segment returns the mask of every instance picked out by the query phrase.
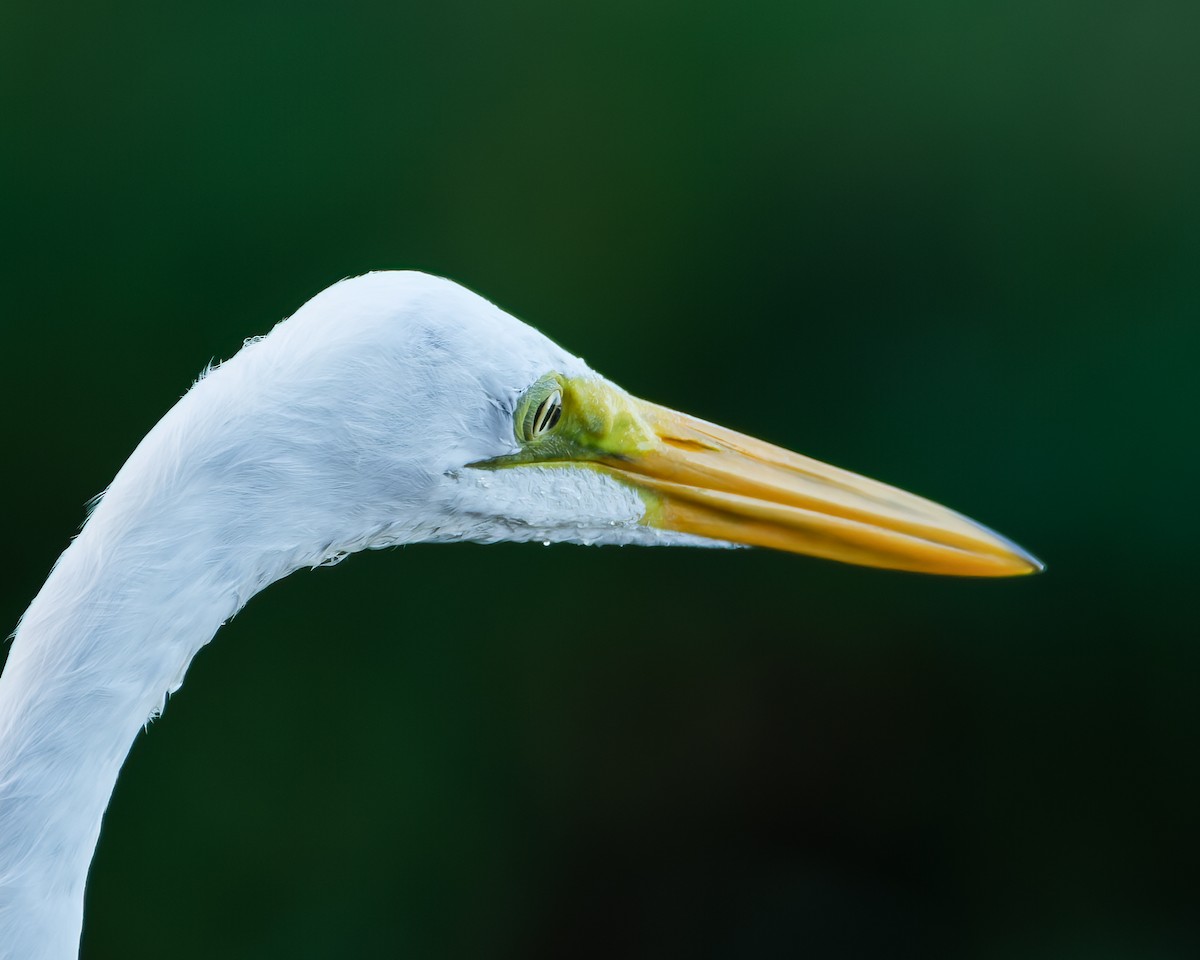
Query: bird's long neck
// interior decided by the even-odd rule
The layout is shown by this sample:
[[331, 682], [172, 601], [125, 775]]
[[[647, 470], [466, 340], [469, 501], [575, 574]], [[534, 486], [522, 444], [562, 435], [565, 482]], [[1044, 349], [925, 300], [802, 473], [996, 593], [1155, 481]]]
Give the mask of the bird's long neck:
[[21, 622], [0, 685], [0, 958], [63, 958], [75, 956], [81, 928], [84, 885], [105, 810], [120, 768], [137, 733], [161, 707], [167, 692], [177, 687], [192, 656], [236, 610], [239, 600], [231, 586], [195, 568], [194, 549], [146, 549], [147, 525], [120, 532], [97, 516], [65, 553]]
[[140, 444], [22, 618], [0, 681], [0, 960], [63, 960], [75, 956], [81, 929], [84, 885], [104, 814], [120, 768], [137, 734], [180, 683], [193, 656], [254, 593], [297, 567], [321, 560], [321, 533], [287, 481], [288, 449], [276, 443], [264, 454], [262, 411], [225, 399], [210, 381], [200, 382]]

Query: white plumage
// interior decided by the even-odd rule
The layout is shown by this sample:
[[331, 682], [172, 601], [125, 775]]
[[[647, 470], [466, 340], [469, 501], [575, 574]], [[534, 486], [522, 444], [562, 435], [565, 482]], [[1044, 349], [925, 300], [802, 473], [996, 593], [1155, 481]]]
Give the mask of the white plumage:
[[556, 540], [630, 542], [686, 537], [637, 525], [645, 506], [631, 490], [595, 472], [537, 467], [489, 472], [463, 470], [466, 464], [516, 451], [511, 420], [520, 393], [547, 370], [593, 377], [587, 366], [526, 325], [452, 282], [410, 272], [385, 272], [341, 282], [314, 298], [289, 319], [204, 376], [137, 446], [21, 620], [0, 685], [0, 958], [73, 957], [79, 937], [86, 874], [117, 773], [135, 736], [179, 685], [193, 656], [256, 592], [290, 573], [360, 549], [427, 540]]
[[[408, 272], [388, 272], [343, 281], [314, 298], [289, 319], [202, 378], [138, 445], [21, 620], [0, 685], [0, 959], [63, 960], [77, 953], [86, 875], [117, 774], [135, 736], [181, 682], [194, 655], [256, 592], [290, 573], [362, 549], [419, 541], [496, 540], [718, 544], [727, 538], [837, 556], [825, 541], [866, 536], [867, 525], [847, 514], [847, 473], [823, 479], [814, 463], [694, 421], [664, 427], [666, 411], [634, 401], [539, 333], [452, 282]], [[922, 553], [914, 568], [934, 569], [927, 527], [940, 523], [953, 532], [939, 549], [963, 563], [971, 536], [977, 568], [947, 572], [1011, 572], [1015, 547], [926, 502], [876, 484], [857, 494], [894, 529], [908, 523], [904, 549]], [[522, 437], [513, 424], [525, 391], [552, 371], [576, 405], [560, 438]], [[837, 506], [814, 536], [811, 494], [779, 491], [802, 482], [836, 488]], [[755, 460], [750, 481], [713, 480], [704, 457], [748, 456]], [[877, 562], [859, 552], [842, 558], [900, 567], [898, 546]], [[743, 538], [729, 518], [736, 514], [757, 523]], [[787, 536], [809, 538], [780, 544], [776, 530], [789, 523]]]

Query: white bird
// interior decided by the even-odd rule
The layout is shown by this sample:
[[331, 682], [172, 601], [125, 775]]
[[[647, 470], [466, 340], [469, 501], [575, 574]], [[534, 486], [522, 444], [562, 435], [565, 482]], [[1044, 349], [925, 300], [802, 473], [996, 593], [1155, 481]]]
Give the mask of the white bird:
[[180, 686], [192, 657], [253, 595], [280, 578], [360, 550], [424, 541], [528, 541], [615, 544], [761, 545], [864, 564], [936, 573], [999, 576], [1037, 571], [1040, 563], [1007, 540], [951, 511], [904, 492], [634, 398], [533, 329], [451, 281], [412, 272], [379, 272], [335, 284], [201, 379], [147, 435], [114, 479], [22, 618], [0, 684], [0, 957], [10, 960], [61, 960], [77, 955], [87, 872], [118, 771], [139, 731]]

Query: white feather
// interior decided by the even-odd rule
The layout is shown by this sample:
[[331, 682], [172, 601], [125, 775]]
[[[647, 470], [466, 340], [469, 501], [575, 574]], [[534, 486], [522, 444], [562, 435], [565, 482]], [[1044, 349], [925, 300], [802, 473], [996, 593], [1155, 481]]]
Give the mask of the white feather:
[[298, 568], [318, 566], [360, 549], [426, 540], [530, 540], [610, 543], [709, 542], [640, 525], [644, 508], [636, 493], [592, 470], [532, 467], [483, 472], [465, 465], [517, 450], [511, 421], [519, 396], [552, 369], [568, 376], [596, 376], [580, 360], [486, 301], [449, 281], [409, 272], [386, 272], [344, 281], [322, 292], [265, 337], [251, 338], [233, 359], [210, 369], [149, 433], [122, 468], [22, 619], [0, 685], [0, 959], [57, 960], [75, 956], [81, 927], [84, 884], [106, 806], [131, 741], [180, 684], [194, 655], [255, 593]]

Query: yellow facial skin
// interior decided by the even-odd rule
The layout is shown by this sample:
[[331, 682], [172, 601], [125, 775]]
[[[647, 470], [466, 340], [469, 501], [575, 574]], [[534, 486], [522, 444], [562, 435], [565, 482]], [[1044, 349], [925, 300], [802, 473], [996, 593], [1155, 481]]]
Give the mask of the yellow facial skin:
[[[1009, 576], [1041, 572], [1043, 565], [1024, 550], [983, 526], [926, 499], [738, 433], [638, 399], [599, 379], [566, 378], [550, 373], [531, 388], [518, 407], [515, 428], [522, 451], [474, 466], [575, 465], [602, 471], [638, 490], [647, 506], [643, 524], [719, 540], [818, 556], [855, 564], [935, 574], [986, 577]], [[545, 416], [556, 401], [555, 390], [561, 398], [561, 415]]]

